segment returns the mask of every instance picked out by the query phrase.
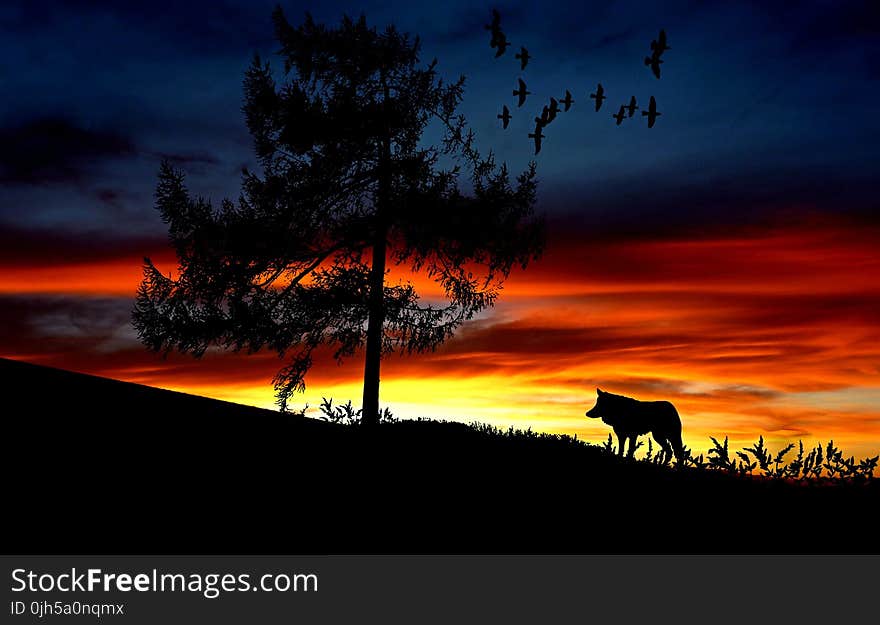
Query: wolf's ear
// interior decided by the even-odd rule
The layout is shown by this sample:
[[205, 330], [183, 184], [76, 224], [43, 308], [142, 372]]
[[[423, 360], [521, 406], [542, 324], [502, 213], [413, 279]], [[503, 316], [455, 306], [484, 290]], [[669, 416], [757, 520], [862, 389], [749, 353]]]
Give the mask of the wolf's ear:
[[597, 387], [597, 395], [601, 395], [605, 392], [601, 390], [601, 389]]

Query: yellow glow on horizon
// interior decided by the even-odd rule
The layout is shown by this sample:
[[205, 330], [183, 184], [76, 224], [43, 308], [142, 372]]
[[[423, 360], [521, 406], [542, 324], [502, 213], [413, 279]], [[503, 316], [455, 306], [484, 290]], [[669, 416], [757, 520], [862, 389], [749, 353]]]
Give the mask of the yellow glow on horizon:
[[[397, 418], [423, 418], [489, 424], [505, 429], [509, 427], [552, 433], [568, 434], [590, 443], [602, 444], [612, 430], [599, 420], [587, 419], [584, 414], [595, 402], [595, 389], [586, 389], [576, 394], [562, 387], [542, 386], [540, 382], [489, 375], [466, 379], [448, 378], [415, 378], [383, 379], [380, 405], [389, 407]], [[761, 434], [773, 453], [792, 443], [802, 440], [807, 451], [818, 443], [825, 444], [830, 439], [847, 454], [861, 458], [876, 455], [880, 450], [879, 428], [880, 414], [876, 413], [867, 433], [856, 429], [850, 433], [824, 427], [805, 433], [776, 428], [763, 429], [755, 426], [765, 418], [759, 404], [754, 413], [732, 407], [719, 409], [718, 401], [706, 402], [697, 397], [684, 395], [673, 400], [682, 418], [684, 443], [696, 454], [706, 453], [711, 446], [710, 436], [722, 441], [728, 435], [731, 453], [754, 444]], [[276, 409], [271, 385], [227, 385], [213, 386], [162, 386], [165, 388], [268, 409]], [[362, 389], [360, 379], [308, 388], [305, 394], [294, 396], [289, 408], [296, 412], [308, 403], [307, 417], [320, 418], [319, 406], [323, 397], [332, 398], [335, 406], [350, 400], [359, 409]], [[859, 416], [857, 408], [866, 408], [858, 403], [851, 406], [853, 419]], [[777, 401], [789, 409], [797, 405], [790, 399]], [[640, 456], [647, 448], [648, 436], [642, 436], [643, 447], [639, 451]], [[797, 448], [785, 460], [792, 460]], [[802, 408], [809, 410], [809, 403]]]
[[[591, 442], [604, 442], [610, 428], [583, 415], [595, 400], [595, 386], [642, 400], [672, 400], [683, 418], [685, 443], [698, 452], [709, 448], [709, 437], [729, 436], [733, 450], [754, 443], [761, 434], [776, 449], [803, 438], [805, 446], [832, 439], [849, 454], [873, 457], [880, 449], [880, 318], [876, 313], [880, 295], [879, 229], [850, 223], [805, 223], [798, 226], [705, 236], [701, 241], [683, 238], [580, 240], [581, 232], [563, 232], [541, 260], [508, 279], [497, 306], [461, 327], [435, 354], [383, 360], [381, 400], [398, 417], [448, 419], [572, 434]], [[176, 356], [164, 361], [121, 339], [106, 349], [101, 323], [90, 334], [89, 319], [79, 319], [75, 336], [51, 333], [66, 321], [35, 309], [20, 329], [22, 340], [3, 349], [10, 357], [273, 409], [272, 377], [282, 363], [272, 354], [222, 356], [213, 351], [200, 362]], [[131, 298], [141, 278], [141, 257], [127, 255], [104, 262], [0, 267], [0, 294]], [[357, 356], [340, 368], [324, 353], [308, 374], [306, 395], [292, 397], [292, 411], [309, 403], [309, 415], [318, 416], [322, 396], [360, 406], [362, 362]], [[441, 295], [435, 282], [397, 270], [388, 280], [410, 279], [427, 298]], [[174, 271], [176, 263], [167, 251], [154, 259], [163, 272]]]

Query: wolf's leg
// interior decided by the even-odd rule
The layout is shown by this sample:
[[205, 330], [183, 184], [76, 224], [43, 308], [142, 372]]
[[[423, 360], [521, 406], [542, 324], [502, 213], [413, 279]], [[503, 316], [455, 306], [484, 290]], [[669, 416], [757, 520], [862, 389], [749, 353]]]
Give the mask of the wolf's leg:
[[628, 457], [633, 459], [636, 448], [637, 440], [637, 435], [629, 435], [629, 446]]
[[672, 433], [669, 438], [671, 445], [675, 452], [675, 456], [678, 462], [681, 463], [684, 457], [684, 450], [680, 432]]
[[667, 463], [672, 461], [673, 455], [673, 446], [670, 440], [666, 439], [664, 447], [664, 451], [666, 456], [664, 461]]
[[661, 459], [661, 463], [665, 464], [671, 455], [671, 451], [672, 449], [666, 437], [656, 432], [652, 432], [652, 436], [656, 442], [657, 442], [661, 449], [658, 453], [658, 457]]
[[654, 437], [654, 440], [657, 441], [660, 446], [659, 450], [657, 452], [656, 456], [657, 460], [656, 461], [662, 464], [665, 463], [665, 456], [666, 452], [663, 446], [661, 441]]
[[664, 440], [663, 448], [664, 456], [664, 464], [671, 462], [673, 455], [673, 448], [668, 440]]
[[618, 455], [622, 457], [624, 453], [624, 449], [626, 441], [626, 436], [618, 432], [615, 432], [617, 436], [619, 446]]

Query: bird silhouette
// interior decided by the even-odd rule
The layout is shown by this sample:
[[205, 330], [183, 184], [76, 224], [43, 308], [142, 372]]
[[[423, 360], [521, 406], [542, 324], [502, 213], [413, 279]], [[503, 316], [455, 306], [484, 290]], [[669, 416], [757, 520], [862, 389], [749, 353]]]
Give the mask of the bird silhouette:
[[495, 31], [500, 30], [500, 22], [501, 18], [500, 13], [497, 9], [492, 9], [492, 21], [489, 25], [484, 25], [485, 30]]
[[665, 30], [661, 29], [657, 40], [652, 40], [650, 46], [652, 51], [653, 51], [659, 55], [666, 51], [671, 49], [667, 44], [667, 40]]
[[495, 46], [497, 50], [494, 58], [498, 58], [504, 54], [507, 48], [510, 44], [503, 32], [500, 34]]
[[497, 47], [499, 41], [503, 35], [500, 25], [501, 16], [497, 9], [492, 9], [492, 20], [490, 24], [484, 25], [485, 29], [490, 31], [491, 33], [490, 47], [495, 48]]
[[551, 121], [549, 109], [547, 105], [544, 105], [542, 111], [540, 118], [542, 126], [547, 126]]
[[657, 117], [662, 114], [656, 110], [656, 101], [654, 96], [650, 96], [648, 111], [643, 110], [642, 115], [648, 117], [648, 129], [653, 127]]
[[660, 79], [661, 70], [660, 66], [663, 62], [661, 58], [659, 53], [655, 50], [650, 57], [645, 57], [644, 61], [645, 65], [650, 67], [652, 72], [657, 79]]
[[503, 105], [503, 109], [502, 114], [497, 115], [497, 118], [501, 119], [503, 124], [503, 129], [507, 129], [511, 116], [507, 105]]
[[552, 122], [556, 117], [559, 112], [559, 103], [555, 98], [551, 97], [550, 100], [549, 114], [548, 118], [548, 122]]
[[520, 60], [521, 64], [521, 70], [525, 70], [526, 67], [530, 59], [532, 58], [528, 51], [525, 47], [521, 46], [521, 52], [515, 55], [515, 58]]
[[535, 156], [540, 152], [542, 145], [542, 141], [545, 137], [541, 131], [544, 126], [539, 122], [536, 125], [534, 133], [529, 133], [527, 138], [533, 139], [535, 144]]
[[636, 97], [632, 95], [629, 104], [627, 107], [628, 111], [628, 117], [633, 117], [635, 110], [639, 108], [636, 103]]
[[519, 67], [520, 71], [524, 70], [529, 63], [529, 61], [532, 57], [528, 50], [526, 50], [525, 46], [519, 46], [519, 54], [513, 54], [514, 58], [519, 59]]
[[521, 107], [524, 103], [526, 99], [526, 96], [531, 94], [531, 92], [527, 91], [525, 82], [520, 78], [518, 81], [518, 90], [513, 90], [513, 95], [518, 97], [518, 107]]
[[574, 101], [572, 98], [569, 90], [566, 90], [566, 96], [559, 101], [564, 105], [563, 112], [568, 112], [571, 106]]
[[619, 126], [626, 117], [626, 105], [621, 105], [617, 113], [611, 115], [616, 121], [616, 125]]
[[590, 98], [595, 100], [595, 111], [597, 112], [600, 110], [603, 100], [607, 98], [604, 94], [604, 90], [603, 86], [599, 82], [596, 93], [590, 94]]

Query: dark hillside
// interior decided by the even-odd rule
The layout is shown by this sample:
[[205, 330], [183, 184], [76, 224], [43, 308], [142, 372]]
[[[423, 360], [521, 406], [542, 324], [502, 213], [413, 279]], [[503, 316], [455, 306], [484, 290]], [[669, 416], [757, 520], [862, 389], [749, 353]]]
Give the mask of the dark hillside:
[[618, 461], [599, 450], [554, 437], [505, 436], [454, 423], [404, 421], [380, 426], [375, 433], [275, 412], [7, 360], [0, 360], [4, 397], [16, 397], [2, 410], [7, 519], [4, 552], [175, 553], [471, 552], [683, 553], [770, 552], [878, 553], [878, 480], [868, 485], [799, 485]]

